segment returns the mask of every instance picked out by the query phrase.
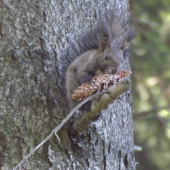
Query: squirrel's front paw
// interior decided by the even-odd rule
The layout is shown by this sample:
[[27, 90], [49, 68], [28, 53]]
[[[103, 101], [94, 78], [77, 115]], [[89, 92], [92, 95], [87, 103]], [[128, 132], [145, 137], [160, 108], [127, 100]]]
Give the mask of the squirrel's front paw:
[[93, 76], [89, 75], [85, 75], [87, 76], [83, 76], [80, 80], [81, 84], [87, 83], [86, 82], [90, 84], [92, 79], [93, 79]]
[[84, 109], [87, 113], [88, 112], [91, 110], [92, 101], [91, 100], [89, 101], [88, 102], [84, 104]]
[[83, 105], [80, 109], [80, 110], [88, 112], [91, 110], [92, 101], [91, 100], [89, 101]]

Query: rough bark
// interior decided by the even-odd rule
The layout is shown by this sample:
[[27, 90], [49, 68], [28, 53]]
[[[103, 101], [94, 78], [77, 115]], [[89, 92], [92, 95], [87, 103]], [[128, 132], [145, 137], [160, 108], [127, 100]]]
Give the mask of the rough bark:
[[[97, 1], [91, 1], [87, 0], [83, 1], [57, 0], [25, 0], [7, 1], [5, 0], [0, 2], [0, 102], [0, 169], [5, 170], [11, 169], [29, 153], [31, 149], [40, 143], [64, 118], [68, 113], [67, 103], [65, 95], [64, 79], [65, 69], [67, 65], [62, 55], [63, 49], [66, 49], [68, 37], [72, 37], [78, 32], [84, 32], [87, 27], [93, 27], [96, 23], [96, 16], [107, 7], [113, 6], [118, 15], [122, 15], [128, 19], [128, 0], [120, 1], [116, 0], [104, 1], [106, 0]], [[81, 147], [75, 146], [75, 150], [63, 149], [61, 144], [55, 138], [45, 144], [30, 158], [22, 165], [21, 169], [27, 169], [31, 170], [36, 169], [48, 169], [52, 170], [57, 169], [98, 169], [105, 170], [109, 169], [118, 170], [135, 169], [133, 149], [133, 130], [131, 110], [131, 96], [129, 91], [124, 94], [104, 111], [98, 121], [92, 123], [85, 133], [85, 138], [82, 142]], [[122, 68], [129, 69], [128, 56], [124, 65]], [[75, 115], [72, 121], [77, 118]]]

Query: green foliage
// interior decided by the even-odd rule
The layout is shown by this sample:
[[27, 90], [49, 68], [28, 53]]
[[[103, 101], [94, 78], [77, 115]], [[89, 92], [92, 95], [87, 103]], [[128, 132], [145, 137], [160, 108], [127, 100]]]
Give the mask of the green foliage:
[[157, 0], [144, 0], [142, 1], [130, 1], [133, 7], [132, 11], [134, 12], [135, 16], [138, 20], [136, 23], [139, 27], [139, 36], [135, 40], [132, 46], [132, 76], [133, 86], [132, 90], [133, 96], [133, 107], [134, 113], [139, 112], [153, 108], [161, 108], [169, 105], [169, 111], [167, 108], [161, 109], [157, 109], [157, 111], [151, 111], [149, 116], [141, 118], [141, 117], [134, 120], [134, 128], [135, 144], [143, 147], [143, 151], [136, 154], [137, 162], [139, 162], [139, 165], [137, 165], [137, 170], [148, 170], [152, 169], [157, 170], [170, 170], [170, 101], [170, 0], [164, 0], [161, 1]]

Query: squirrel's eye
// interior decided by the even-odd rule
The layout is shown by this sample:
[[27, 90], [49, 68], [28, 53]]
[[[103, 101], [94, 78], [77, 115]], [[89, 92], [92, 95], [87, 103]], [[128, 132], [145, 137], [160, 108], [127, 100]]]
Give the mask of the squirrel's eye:
[[108, 55], [105, 55], [104, 58], [106, 60], [108, 60], [109, 56], [108, 58]]

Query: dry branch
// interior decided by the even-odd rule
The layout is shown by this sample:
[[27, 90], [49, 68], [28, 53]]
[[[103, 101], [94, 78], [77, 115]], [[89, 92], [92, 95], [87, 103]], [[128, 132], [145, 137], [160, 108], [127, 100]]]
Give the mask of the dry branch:
[[[13, 169], [13, 170], [17, 170], [19, 168], [21, 169], [22, 164], [32, 155], [46, 142], [54, 135], [56, 135], [57, 139], [61, 142], [57, 134], [57, 133], [64, 125], [70, 118], [73, 114], [76, 111], [84, 104], [90, 100], [97, 98], [94, 102], [91, 107], [91, 112], [88, 113], [84, 115], [78, 120], [73, 124], [73, 130], [78, 134], [82, 134], [84, 131], [88, 126], [93, 118], [95, 118], [100, 112], [102, 110], [106, 108], [107, 108], [108, 104], [112, 102], [114, 99], [118, 98], [119, 95], [128, 90], [130, 86], [130, 82], [129, 82], [125, 80], [117, 83], [112, 86], [107, 90], [105, 91], [99, 92], [87, 98], [76, 106], [56, 128], [52, 130], [52, 132], [38, 145], [33, 149], [32, 149], [30, 153], [24, 157], [24, 159], [19, 162]], [[101, 95], [100, 99], [96, 97], [100, 96]], [[82, 125], [83, 123], [83, 127]]]
[[89, 112], [85, 112], [73, 125], [73, 131], [77, 134], [81, 135], [87, 128], [92, 120], [98, 116], [102, 110], [107, 108], [109, 104], [113, 102], [116, 99], [123, 93], [129, 89], [130, 87], [130, 82], [129, 82], [125, 80], [117, 83], [112, 86], [106, 91], [105, 91], [106, 93], [100, 96], [100, 97], [93, 101], [93, 103], [91, 107], [91, 111]]

